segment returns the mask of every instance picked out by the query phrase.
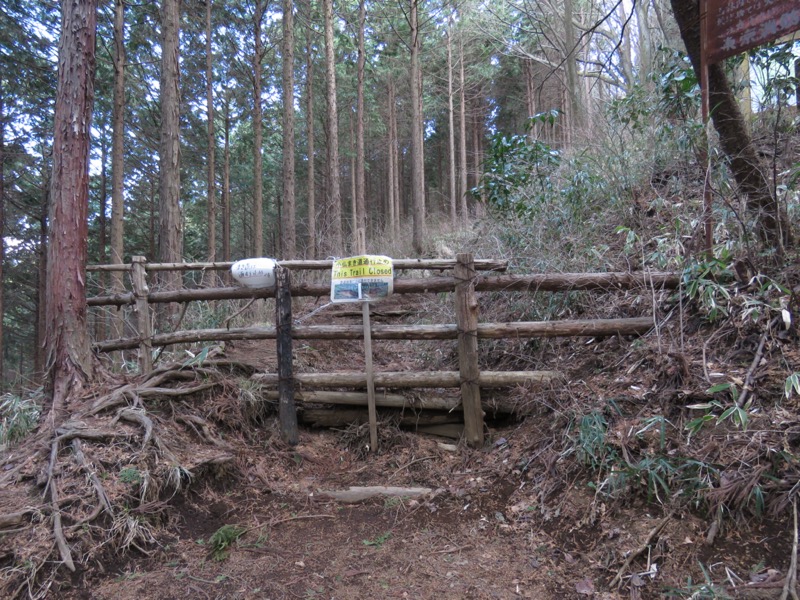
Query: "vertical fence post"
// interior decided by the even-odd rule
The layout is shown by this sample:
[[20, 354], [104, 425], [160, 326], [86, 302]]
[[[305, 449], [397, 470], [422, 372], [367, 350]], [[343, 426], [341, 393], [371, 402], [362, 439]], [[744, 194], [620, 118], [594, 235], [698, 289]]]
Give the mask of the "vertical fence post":
[[278, 367], [279, 418], [281, 434], [285, 442], [293, 446], [298, 443], [298, 429], [294, 395], [292, 340], [292, 302], [290, 284], [290, 278], [288, 269], [278, 266], [276, 270], [276, 320]]
[[152, 328], [148, 302], [149, 289], [147, 285], [145, 268], [146, 258], [142, 256], [133, 256], [131, 274], [132, 287], [135, 300], [135, 309], [137, 316], [137, 329], [139, 340], [139, 361], [140, 373], [147, 374], [152, 371]]
[[362, 304], [362, 315], [367, 386], [368, 404], [368, 414], [370, 434], [370, 451], [374, 453], [378, 451], [377, 414], [375, 396], [373, 361], [371, 334], [370, 303], [365, 300]]
[[478, 305], [474, 282], [476, 273], [472, 253], [459, 253], [456, 258], [457, 262], [454, 271], [456, 281], [455, 296], [455, 308], [458, 332], [458, 347], [461, 395], [465, 422], [465, 437], [469, 446], [480, 447], [483, 443], [483, 413], [480, 398], [477, 331], [478, 319]]

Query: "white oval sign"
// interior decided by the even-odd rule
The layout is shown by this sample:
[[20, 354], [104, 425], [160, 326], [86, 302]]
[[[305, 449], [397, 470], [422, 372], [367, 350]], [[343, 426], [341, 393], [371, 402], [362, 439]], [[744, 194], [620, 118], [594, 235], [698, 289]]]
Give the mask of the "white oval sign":
[[277, 263], [273, 258], [251, 258], [238, 261], [233, 264], [231, 268], [232, 274], [236, 281], [245, 286], [251, 288], [275, 288], [276, 284], [275, 270]]

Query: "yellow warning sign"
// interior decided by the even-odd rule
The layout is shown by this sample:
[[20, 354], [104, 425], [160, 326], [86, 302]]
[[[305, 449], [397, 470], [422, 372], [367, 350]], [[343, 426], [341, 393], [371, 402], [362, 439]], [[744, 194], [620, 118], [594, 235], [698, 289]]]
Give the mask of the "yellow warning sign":
[[393, 263], [390, 257], [375, 255], [363, 255], [334, 260], [332, 270], [331, 298], [332, 302], [347, 302], [372, 301], [387, 297], [393, 290]]

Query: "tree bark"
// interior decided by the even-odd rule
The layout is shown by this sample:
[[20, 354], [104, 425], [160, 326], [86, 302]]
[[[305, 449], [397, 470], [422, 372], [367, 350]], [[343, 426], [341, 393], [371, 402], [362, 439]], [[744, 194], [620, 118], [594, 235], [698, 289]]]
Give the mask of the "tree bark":
[[425, 220], [425, 198], [423, 109], [422, 102], [422, 76], [420, 66], [421, 39], [419, 29], [418, 14], [419, 0], [410, 0], [410, 36], [411, 58], [410, 81], [412, 112], [411, 135], [411, 152], [412, 222], [412, 244], [415, 251], [420, 254], [424, 251], [426, 233]]
[[342, 215], [339, 164], [339, 145], [337, 94], [336, 88], [335, 57], [333, 22], [333, 0], [323, 0], [325, 40], [326, 72], [328, 134], [327, 147], [327, 210], [328, 218], [326, 224], [328, 228], [325, 238], [327, 254], [338, 256], [343, 252]]
[[[123, 147], [124, 137], [124, 121], [125, 99], [124, 95], [126, 51], [124, 41], [125, 5], [124, 0], [115, 0], [114, 25], [114, 77], [112, 131], [112, 169], [110, 255], [112, 264], [124, 263], [124, 151]], [[121, 337], [124, 331], [124, 316], [122, 312], [117, 312], [112, 320], [112, 336]], [[114, 294], [124, 292], [123, 272], [116, 272], [111, 274], [112, 290]]]
[[[758, 221], [758, 235], [781, 251], [783, 243], [787, 241], [789, 231], [781, 217], [778, 203], [771, 190], [743, 116], [728, 81], [722, 64], [708, 65], [709, 99], [710, 113], [723, 150], [728, 157], [734, 177], [742, 192], [747, 195], [749, 208], [756, 213]], [[689, 57], [699, 81], [701, 72], [700, 37], [700, 17], [698, 3], [694, 0], [671, 0], [671, 6]]]
[[93, 84], [95, 67], [96, 0], [73, 0], [62, 3], [61, 36], [59, 45], [58, 80], [54, 119], [53, 164], [49, 210], [49, 229], [46, 314], [47, 386], [52, 403], [47, 423], [53, 428], [65, 415], [66, 405], [71, 394], [79, 392], [91, 376], [93, 367], [86, 321], [86, 268], [88, 249], [88, 213], [89, 177], [88, 168], [90, 133], [94, 96]]
[[5, 390], [5, 370], [3, 337], [4, 333], [4, 276], [5, 254], [5, 167], [5, 94], [4, 83], [0, 78], [0, 394]]
[[292, 0], [283, 0], [283, 44], [282, 48], [283, 124], [283, 163], [282, 168], [283, 192], [281, 218], [281, 228], [282, 254], [284, 258], [296, 258], [297, 254], [296, 229], [295, 220], [296, 213], [295, 198], [295, 157], [294, 153], [295, 133], [294, 88], [294, 35], [293, 4]]
[[[316, 220], [316, 182], [315, 159], [315, 131], [314, 108], [313, 71], [313, 54], [312, 29], [309, 25], [306, 29], [306, 115], [307, 163], [307, 232], [308, 238], [306, 256], [316, 258], [318, 245], [317, 241]], [[312, 0], [307, 0], [307, 19], [311, 23], [312, 9]]]
[[263, 48], [262, 31], [262, 22], [265, 10], [263, 0], [256, 0], [254, 18], [254, 51], [252, 60], [253, 80], [253, 110], [252, 114], [254, 135], [253, 158], [254, 163], [253, 174], [254, 181], [253, 202], [253, 255], [258, 257], [262, 256], [264, 251], [263, 234], [263, 130], [262, 93], [262, 80], [261, 65], [265, 52]]
[[207, 239], [207, 256], [209, 262], [214, 262], [216, 258], [216, 220], [217, 216], [216, 197], [215, 163], [216, 153], [216, 140], [214, 119], [213, 74], [212, 27], [212, 6], [213, 0], [206, 0], [206, 38], [205, 42], [206, 56], [206, 102], [207, 124], [207, 223], [208, 230]]
[[[165, 262], [182, 262], [183, 238], [183, 227], [180, 200], [180, 133], [179, 50], [180, 0], [162, 0], [162, 53], [160, 85], [161, 124], [159, 160], [160, 165], [159, 180], [159, 259]], [[181, 278], [173, 273], [165, 273], [162, 279], [162, 287], [169, 290], [181, 288]], [[163, 326], [171, 326], [178, 308], [170, 305], [162, 315]]]

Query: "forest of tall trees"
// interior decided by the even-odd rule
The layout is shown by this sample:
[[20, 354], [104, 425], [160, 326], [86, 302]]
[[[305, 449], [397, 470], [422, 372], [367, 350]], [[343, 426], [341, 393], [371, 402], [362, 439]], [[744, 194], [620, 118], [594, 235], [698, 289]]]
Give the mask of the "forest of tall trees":
[[[171, 0], [137, 3], [110, 1], [61, 3], [96, 14], [96, 38], [93, 106], [91, 113], [87, 215], [77, 217], [88, 229], [87, 262], [128, 262], [134, 254], [161, 261], [230, 260], [257, 255], [285, 258], [322, 258], [366, 250], [382, 251], [379, 241], [420, 255], [433, 251], [431, 231], [463, 227], [481, 217], [499, 196], [487, 164], [499, 158], [497, 140], [528, 140], [527, 151], [545, 148], [553, 156], [590, 149], [606, 137], [609, 120], [625, 114], [617, 143], [625, 143], [645, 113], [634, 114], [639, 97], [655, 98], [688, 71], [685, 19], [694, 19], [697, 5], [687, 0], [532, 0], [524, 3], [426, 0], [371, 1]], [[47, 359], [42, 350], [48, 327], [45, 297], [48, 251], [49, 224], [60, 160], [56, 84], [62, 15], [51, 3], [6, 0], [0, 16], [0, 193], [2, 197], [2, 356], [0, 380], [36, 384]], [[675, 124], [698, 110], [686, 88], [664, 117]], [[760, 208], [779, 216], [773, 193], [749, 190]], [[86, 284], [121, 290], [122, 279], [96, 278]], [[99, 334], [119, 336], [121, 324], [112, 321], [112, 331]], [[767, 230], [776, 231], [780, 220], [766, 220]], [[165, 279], [156, 284], [173, 287], [179, 282]], [[654, 156], [650, 171], [662, 169]]]

